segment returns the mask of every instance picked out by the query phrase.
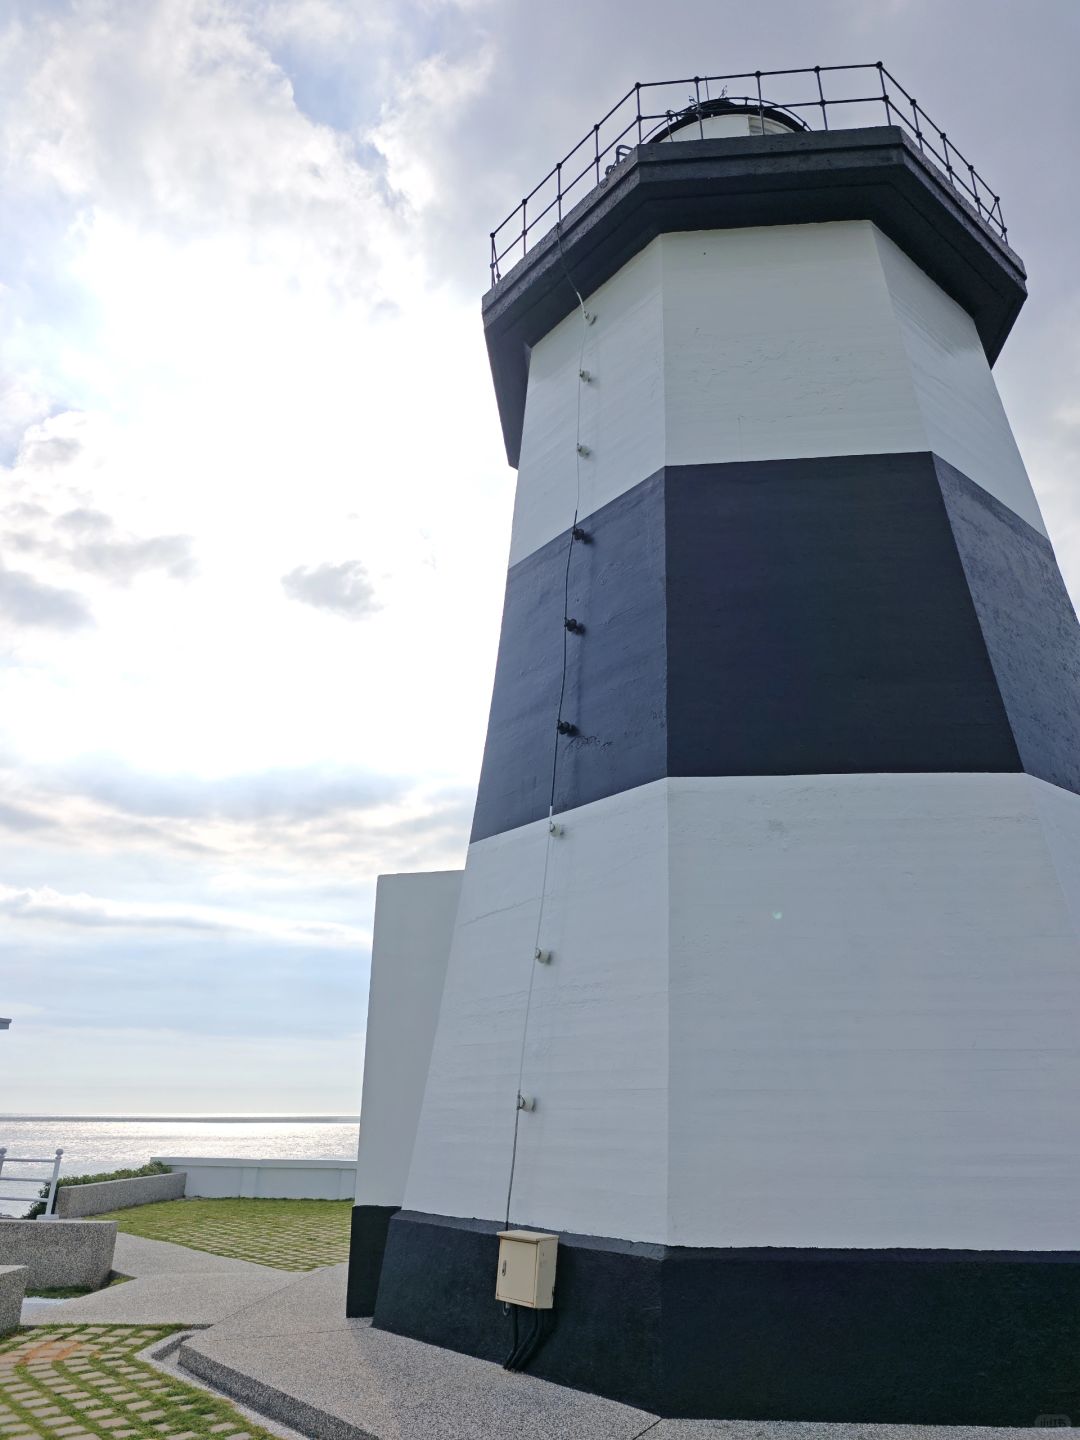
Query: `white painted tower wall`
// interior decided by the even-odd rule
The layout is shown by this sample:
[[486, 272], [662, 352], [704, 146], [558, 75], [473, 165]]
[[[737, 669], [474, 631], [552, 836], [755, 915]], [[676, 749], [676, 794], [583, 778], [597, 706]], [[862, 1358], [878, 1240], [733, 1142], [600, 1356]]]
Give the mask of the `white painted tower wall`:
[[[538, 1102], [520, 1121], [511, 1222], [633, 1240], [698, 1246], [1080, 1248], [1080, 1042], [1070, 1023], [1080, 1006], [1080, 797], [1020, 773], [662, 779], [560, 815], [565, 834], [552, 842], [540, 944], [554, 953], [550, 967], [532, 961], [548, 832], [545, 819], [471, 845], [404, 1202], [406, 1209], [490, 1220], [504, 1218], [518, 1085]], [[576, 505], [575, 440], [583, 441], [580, 514], [585, 517], [667, 464], [935, 451], [1041, 532], [1043, 523], [971, 318], [868, 221], [662, 235], [586, 301], [599, 320], [584, 335], [575, 311], [532, 349], [511, 556], [515, 564], [568, 527]], [[522, 1064], [528, 987], [534, 987]]]
[[[589, 515], [666, 465], [933, 451], [971, 477], [1044, 534], [1043, 521], [972, 319], [869, 221], [662, 234], [587, 299], [599, 319], [586, 335], [585, 358], [592, 379], [581, 394], [581, 436], [592, 452], [581, 468], [581, 517]], [[576, 497], [575, 454], [582, 322], [576, 310], [544, 337], [531, 352], [510, 561], [514, 564], [566, 529]]]

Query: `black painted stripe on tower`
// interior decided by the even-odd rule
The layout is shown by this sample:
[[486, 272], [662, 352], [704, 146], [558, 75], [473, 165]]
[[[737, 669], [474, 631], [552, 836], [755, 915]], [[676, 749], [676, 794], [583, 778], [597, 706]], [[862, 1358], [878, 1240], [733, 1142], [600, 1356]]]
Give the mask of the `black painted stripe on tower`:
[[368, 1317], [374, 1313], [389, 1225], [400, 1206], [357, 1204], [351, 1209], [350, 1244], [347, 1278], [345, 1314], [349, 1317]]
[[[599, 1394], [661, 1415], [735, 1419], [1030, 1426], [1049, 1414], [1080, 1422], [1080, 1260], [1076, 1253], [930, 1250], [696, 1249], [560, 1234], [556, 1271], [554, 1329], [529, 1369], [541, 1378]], [[502, 1361], [511, 1348], [510, 1323], [495, 1295], [499, 1222], [399, 1212], [390, 1226], [373, 1326], [493, 1361]]]
[[548, 815], [562, 673], [565, 614], [580, 620], [586, 633], [566, 636], [567, 664], [564, 716], [581, 733], [560, 741], [555, 806], [560, 810], [643, 784], [666, 772], [666, 639], [664, 473], [657, 472], [585, 522], [592, 543], [574, 545], [567, 584], [567, 531], [510, 568], [498, 660], [472, 838], [497, 833]]
[[1058, 567], [1050, 540], [950, 464], [935, 457], [935, 465], [957, 547], [1024, 771], [1080, 794], [1080, 625]]
[[[1018, 517], [929, 453], [666, 467], [587, 519], [592, 544], [573, 547], [567, 610], [587, 628], [569, 642], [564, 713], [580, 733], [560, 740], [554, 804], [560, 812], [665, 776], [1006, 772], [1024, 769], [1080, 792], [1077, 728], [1080, 696], [1080, 633], [1048, 544]], [[510, 569], [488, 735], [471, 838], [477, 840], [546, 816], [562, 662], [563, 590], [568, 538], [564, 533]]]

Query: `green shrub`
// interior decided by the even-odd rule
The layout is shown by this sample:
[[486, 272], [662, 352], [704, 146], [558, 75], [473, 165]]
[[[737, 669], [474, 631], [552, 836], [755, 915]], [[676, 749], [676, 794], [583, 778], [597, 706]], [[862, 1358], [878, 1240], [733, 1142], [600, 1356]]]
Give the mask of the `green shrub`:
[[[170, 1173], [170, 1167], [158, 1161], [152, 1161], [140, 1167], [93, 1174], [63, 1176], [58, 1179], [58, 1187], [70, 1186], [135, 1178], [159, 1174]], [[50, 1187], [49, 1182], [44, 1182], [39, 1191], [40, 1199], [32, 1203], [31, 1207], [23, 1218], [28, 1219], [36, 1218], [45, 1213]]]

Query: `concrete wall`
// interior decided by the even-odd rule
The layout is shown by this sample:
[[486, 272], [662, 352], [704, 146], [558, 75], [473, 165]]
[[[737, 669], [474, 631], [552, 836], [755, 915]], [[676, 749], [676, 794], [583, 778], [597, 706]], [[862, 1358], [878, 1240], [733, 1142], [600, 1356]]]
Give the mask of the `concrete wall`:
[[18, 1266], [0, 1265], [0, 1338], [17, 1328], [20, 1322], [22, 1302], [25, 1294], [28, 1272], [27, 1266]]
[[542, 945], [554, 954], [550, 967], [532, 961], [547, 825], [540, 821], [472, 845], [405, 1208], [496, 1221], [505, 1207], [525, 1009], [531, 1007], [521, 1086], [537, 1103], [520, 1121], [511, 1222], [566, 1231], [693, 1246], [904, 1247], [1048, 1251], [1080, 1249], [1080, 934], [1080, 798], [1022, 774], [712, 777], [663, 780], [561, 815], [566, 832], [551, 843]]
[[[511, 551], [514, 564], [566, 529], [580, 495], [580, 516], [586, 517], [663, 466], [934, 450], [1041, 531], [1043, 523], [971, 317], [867, 221], [669, 234], [657, 238], [587, 299], [599, 321], [585, 328], [577, 311], [564, 319], [532, 349]], [[580, 405], [580, 439], [591, 452], [583, 459], [575, 453]]]
[[257, 1159], [242, 1157], [187, 1157], [157, 1156], [152, 1158], [186, 1173], [186, 1197], [308, 1198], [334, 1200], [352, 1198], [356, 1180], [356, 1161], [307, 1159], [287, 1160], [273, 1158]]
[[180, 1198], [185, 1194], [185, 1176], [182, 1172], [81, 1185], [59, 1185], [56, 1195], [56, 1213], [59, 1219], [71, 1219], [106, 1213], [114, 1210]]
[[104, 1284], [112, 1267], [117, 1227], [116, 1221], [44, 1220], [0, 1220], [0, 1266], [27, 1266], [27, 1288], [48, 1289], [73, 1287], [98, 1288]]
[[379, 876], [377, 885], [360, 1135], [355, 1197], [357, 1204], [394, 1207], [402, 1203], [438, 1016], [450, 944], [460, 896], [461, 871]]

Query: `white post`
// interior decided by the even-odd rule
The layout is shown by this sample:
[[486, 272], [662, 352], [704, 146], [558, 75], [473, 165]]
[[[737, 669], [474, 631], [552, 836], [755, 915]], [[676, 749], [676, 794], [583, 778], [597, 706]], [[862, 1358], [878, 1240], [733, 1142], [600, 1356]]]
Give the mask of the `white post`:
[[58, 1148], [55, 1155], [48, 1198], [45, 1212], [42, 1218], [48, 1220], [55, 1220], [54, 1208], [57, 1186], [63, 1150]]

